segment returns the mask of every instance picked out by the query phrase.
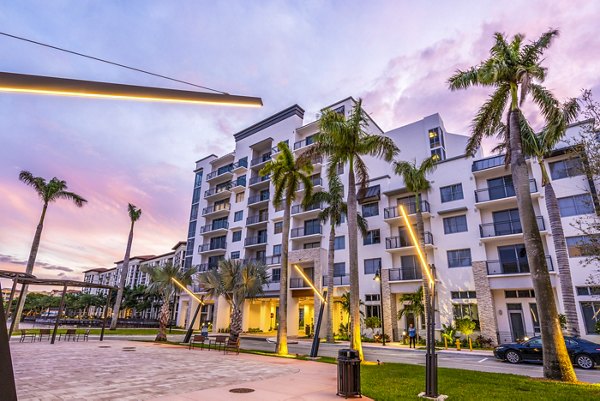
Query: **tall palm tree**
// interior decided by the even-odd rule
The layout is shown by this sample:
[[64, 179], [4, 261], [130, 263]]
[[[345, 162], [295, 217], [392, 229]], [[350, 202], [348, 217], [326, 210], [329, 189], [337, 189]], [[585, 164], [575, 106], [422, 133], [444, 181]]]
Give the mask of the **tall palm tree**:
[[[327, 204], [327, 206], [320, 212], [318, 217], [321, 221], [325, 222], [329, 221], [330, 225], [328, 256], [327, 291], [326, 300], [328, 311], [328, 317], [326, 327], [326, 338], [327, 342], [334, 342], [333, 325], [333, 303], [334, 277], [334, 263], [335, 245], [336, 227], [340, 225], [348, 212], [347, 204], [344, 200], [344, 191], [343, 186], [338, 176], [334, 176], [329, 178], [328, 187], [328, 191], [324, 191], [316, 192], [313, 196], [311, 202]], [[366, 236], [368, 228], [367, 220], [358, 213], [357, 218], [358, 225], [363, 236]]]
[[163, 265], [155, 267], [143, 266], [141, 270], [148, 274], [149, 278], [149, 284], [146, 290], [149, 294], [157, 295], [161, 298], [162, 304], [159, 313], [159, 330], [154, 341], [167, 341], [166, 329], [171, 317], [170, 316], [171, 309], [169, 304], [174, 301], [174, 296], [177, 292], [178, 288], [173, 279], [179, 281], [182, 285], [187, 286], [192, 284], [192, 277], [196, 272], [195, 268], [186, 269], [182, 269], [178, 266], [174, 266], [170, 261]]
[[426, 311], [424, 300], [425, 295], [423, 285], [414, 293], [405, 293], [399, 298], [399, 302], [403, 305], [403, 308], [399, 310], [398, 315], [398, 319], [411, 314], [415, 317], [415, 328], [418, 334], [420, 327], [420, 319]]
[[291, 206], [296, 196], [296, 192], [302, 183], [305, 190], [302, 204], [308, 207], [312, 194], [312, 182], [310, 178], [313, 169], [312, 165], [308, 160], [301, 158], [295, 158], [287, 143], [282, 141], [278, 145], [279, 152], [275, 159], [269, 160], [260, 172], [262, 176], [270, 175], [274, 188], [273, 205], [278, 206], [285, 202], [282, 233], [282, 243], [280, 289], [278, 316], [278, 326], [276, 351], [278, 355], [288, 355], [287, 336], [287, 307], [288, 285], [288, 260], [291, 213]]
[[[466, 89], [472, 86], [494, 87], [494, 92], [482, 106], [473, 120], [472, 133], [467, 145], [467, 153], [472, 155], [479, 146], [484, 137], [503, 134], [507, 145], [506, 164], [510, 164], [523, 233], [525, 247], [536, 297], [537, 304], [544, 306], [540, 308], [541, 334], [544, 343], [543, 352], [544, 374], [546, 378], [572, 382], [577, 380], [567, 352], [560, 326], [560, 322], [543, 248], [543, 244], [538, 227], [529, 188], [529, 178], [527, 165], [524, 157], [521, 127], [524, 119], [521, 108], [530, 94], [546, 122], [551, 122], [560, 111], [560, 104], [546, 88], [540, 84], [545, 80], [547, 70], [542, 65], [544, 51], [550, 46], [559, 31], [551, 29], [536, 40], [528, 44], [524, 44], [524, 35], [518, 34], [509, 42], [502, 33], [495, 33], [495, 42], [490, 51], [490, 57], [480, 64], [465, 71], [458, 70], [449, 80], [450, 90]], [[502, 125], [503, 113], [507, 108], [507, 125]]]
[[[76, 193], [67, 191], [68, 187], [66, 181], [60, 179], [55, 177], [48, 181], [42, 177], [34, 177], [31, 172], [24, 170], [19, 173], [19, 180], [29, 186], [33, 187], [42, 202], [42, 212], [36, 229], [26, 268], [26, 274], [32, 274], [40, 244], [46, 212], [49, 204], [58, 200], [63, 199], [71, 201], [78, 207], [83, 207], [88, 201]], [[28, 288], [27, 284], [23, 290], [13, 318], [15, 330], [17, 330], [25, 301]]]
[[130, 255], [133, 239], [134, 223], [139, 220], [142, 214], [142, 210], [129, 202], [128, 207], [128, 212], [131, 222], [127, 245], [125, 254], [122, 266], [120, 270], [120, 280], [116, 300], [114, 305], [111, 323], [110, 330], [115, 330], [117, 325], [119, 313], [123, 297], [123, 293], [125, 286], [128, 273]]
[[225, 259], [220, 261], [217, 269], [212, 269], [198, 275], [198, 282], [206, 291], [209, 296], [216, 300], [218, 297], [222, 296], [226, 299], [230, 306], [232, 311], [231, 316], [230, 338], [236, 341], [242, 331], [243, 307], [245, 301], [256, 298], [263, 293], [263, 286], [268, 283], [268, 277], [267, 268], [263, 263], [245, 262], [238, 260]]
[[338, 168], [348, 164], [348, 191], [347, 198], [348, 220], [350, 288], [351, 308], [351, 347], [359, 353], [360, 359], [364, 360], [361, 340], [358, 254], [357, 187], [364, 190], [369, 179], [368, 168], [363, 158], [365, 156], [381, 158], [390, 163], [399, 151], [391, 138], [382, 135], [370, 134], [366, 131], [369, 124], [369, 118], [362, 108], [362, 101], [360, 98], [355, 104], [348, 120], [344, 115], [332, 110], [326, 110], [320, 120], [320, 133], [315, 138], [315, 145], [304, 154], [307, 158], [316, 155], [322, 155], [329, 158], [328, 177], [336, 176]]

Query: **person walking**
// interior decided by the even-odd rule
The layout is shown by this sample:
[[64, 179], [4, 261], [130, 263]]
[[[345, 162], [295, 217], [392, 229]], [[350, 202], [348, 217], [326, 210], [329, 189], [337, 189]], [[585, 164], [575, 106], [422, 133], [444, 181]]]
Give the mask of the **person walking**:
[[203, 337], [208, 337], [208, 328], [206, 322], [203, 322], [202, 326], [201, 327], [201, 335], [205, 336]]
[[409, 347], [412, 348], [416, 348], [416, 328], [413, 326], [412, 322], [409, 326], [408, 330], [409, 340]]

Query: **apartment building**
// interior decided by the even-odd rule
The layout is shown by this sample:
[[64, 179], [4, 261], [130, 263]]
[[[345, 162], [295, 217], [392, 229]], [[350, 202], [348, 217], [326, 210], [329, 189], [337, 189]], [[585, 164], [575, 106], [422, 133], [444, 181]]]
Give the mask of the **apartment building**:
[[[539, 333], [539, 322], [510, 173], [505, 167], [503, 155], [467, 157], [464, 153], [467, 136], [449, 133], [437, 113], [384, 133], [373, 120], [369, 120], [367, 131], [392, 138], [401, 151], [398, 159], [418, 162], [434, 154], [439, 160], [437, 168], [430, 176], [431, 188], [421, 196], [421, 207], [425, 221], [425, 250], [428, 262], [434, 265], [437, 279], [436, 322], [438, 329], [458, 318], [468, 316], [477, 321], [479, 333], [495, 342], [505, 342]], [[283, 211], [272, 203], [273, 188], [269, 178], [260, 175], [259, 170], [278, 152], [277, 143], [285, 140], [297, 156], [310, 147], [319, 129], [319, 120], [305, 123], [303, 109], [295, 105], [235, 134], [235, 149], [224, 156], [210, 155], [196, 162], [193, 198], [190, 219], [186, 265], [198, 266], [201, 272], [214, 268], [222, 258], [260, 260], [269, 266], [271, 280], [261, 298], [246, 302], [243, 329], [275, 330], [277, 316]], [[411, 323], [424, 331], [424, 318], [408, 314], [398, 318], [398, 313], [404, 306], [401, 295], [415, 292], [423, 283], [415, 252], [396, 207], [402, 203], [414, 220], [416, 208], [414, 195], [408, 192], [401, 177], [395, 175], [390, 164], [378, 159], [366, 157], [370, 178], [367, 190], [359, 194], [359, 211], [368, 221], [370, 233], [359, 241], [360, 294], [366, 315], [383, 317], [386, 332], [398, 340]], [[572, 157], [566, 141], [546, 161], [559, 202], [568, 247], [581, 334], [592, 337], [600, 305], [593, 297], [599, 289], [587, 283], [592, 268], [583, 266], [578, 244], [583, 239], [571, 224], [579, 216], [596, 212], [594, 205], [595, 187], [580, 170], [581, 160]], [[324, 205], [301, 206], [303, 191], [301, 187], [292, 206], [289, 265], [299, 265], [319, 290], [325, 286], [329, 226], [319, 221], [317, 215]], [[295, 269], [290, 267], [288, 302], [288, 334], [301, 335], [315, 322], [319, 301]], [[530, 187], [555, 292], [561, 312], [563, 308], [555, 255], [541, 183], [540, 168], [536, 160], [529, 159]], [[349, 291], [347, 226], [336, 227], [335, 250], [334, 299]], [[224, 299], [216, 299], [203, 308], [201, 321], [211, 321], [217, 330], [229, 326], [229, 308]], [[327, 160], [315, 158], [312, 179], [315, 191], [326, 189]], [[182, 294], [178, 324], [186, 325], [196, 306], [191, 298]], [[352, 97], [326, 107], [348, 116], [354, 104]], [[347, 319], [339, 304], [335, 304], [334, 329]], [[346, 188], [348, 165], [337, 172]], [[568, 132], [569, 137], [576, 136], [581, 126], [573, 125]], [[373, 278], [381, 268], [382, 290]], [[196, 284], [192, 291], [203, 293]]]

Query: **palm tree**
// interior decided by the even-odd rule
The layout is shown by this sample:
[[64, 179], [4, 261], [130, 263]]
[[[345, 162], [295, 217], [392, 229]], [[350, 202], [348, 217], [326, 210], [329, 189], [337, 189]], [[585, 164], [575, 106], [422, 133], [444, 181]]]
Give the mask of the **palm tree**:
[[522, 122], [521, 131], [523, 138], [523, 149], [524, 153], [537, 159], [541, 172], [545, 198], [556, 256], [561, 286], [561, 293], [564, 305], [564, 310], [568, 335], [575, 336], [579, 335], [579, 323], [576, 310], [576, 305], [566, 243], [557, 199], [545, 165], [545, 160], [565, 134], [568, 124], [576, 119], [579, 109], [578, 99], [571, 99], [561, 106], [562, 112], [555, 115], [553, 121], [548, 122], [545, 128], [537, 135], [524, 118]]
[[120, 270], [120, 280], [116, 300], [114, 305], [111, 323], [110, 330], [115, 330], [117, 325], [119, 312], [122, 300], [127, 277], [131, 250], [133, 238], [134, 223], [139, 220], [142, 214], [142, 210], [129, 202], [128, 207], [128, 212], [131, 222], [127, 245], [125, 254], [122, 266]]
[[182, 285], [187, 286], [192, 284], [192, 277], [196, 272], [195, 268], [182, 269], [178, 266], [174, 266], [170, 261], [159, 267], [143, 266], [141, 270], [148, 274], [150, 282], [146, 290], [149, 294], [157, 294], [161, 299], [162, 303], [159, 315], [159, 330], [154, 341], [167, 341], [166, 331], [170, 318], [170, 303], [174, 300], [174, 296], [178, 288], [173, 279], [179, 281]]
[[313, 169], [312, 165], [307, 159], [295, 158], [287, 143], [282, 141], [278, 145], [279, 152], [275, 159], [269, 160], [260, 172], [262, 176], [270, 175], [274, 188], [273, 205], [278, 206], [285, 202], [282, 233], [282, 242], [280, 288], [278, 316], [278, 326], [276, 351], [278, 355], [288, 355], [287, 336], [287, 307], [288, 285], [288, 261], [291, 208], [292, 203], [295, 199], [295, 194], [302, 184], [305, 190], [302, 204], [308, 207], [312, 194], [312, 182], [309, 176]]
[[[328, 310], [328, 315], [326, 331], [326, 338], [327, 342], [334, 342], [333, 325], [333, 303], [334, 277], [334, 261], [335, 245], [336, 227], [340, 225], [344, 217], [348, 212], [346, 203], [343, 198], [344, 194], [343, 185], [337, 175], [329, 178], [328, 191], [321, 191], [314, 194], [310, 203], [323, 203], [328, 205], [319, 214], [319, 219], [324, 222], [330, 221], [330, 228], [328, 254], [328, 276], [326, 301]], [[365, 237], [368, 229], [367, 220], [358, 213], [357, 220], [361, 232]]]
[[366, 132], [370, 119], [362, 108], [362, 100], [358, 99], [348, 119], [344, 115], [331, 110], [326, 110], [320, 120], [320, 133], [315, 138], [315, 145], [304, 154], [308, 158], [317, 154], [329, 157], [328, 177], [337, 176], [337, 169], [348, 163], [348, 185], [347, 204], [348, 214], [349, 260], [351, 311], [351, 347], [359, 352], [359, 357], [364, 361], [364, 356], [361, 342], [358, 252], [357, 188], [366, 189], [369, 175], [367, 165], [362, 157], [367, 156], [381, 158], [390, 163], [399, 150], [390, 137]]
[[198, 276], [198, 282], [206, 291], [209, 296], [216, 300], [221, 296], [225, 298], [232, 309], [231, 320], [230, 339], [237, 340], [242, 330], [243, 306], [245, 301], [256, 298], [263, 293], [263, 286], [268, 283], [268, 277], [267, 268], [263, 263], [245, 262], [238, 260], [225, 259], [220, 261], [217, 269], [213, 269], [202, 273]]
[[[49, 204], [60, 199], [70, 200], [78, 207], [83, 207], [88, 201], [76, 193], [67, 191], [68, 187], [66, 181], [60, 179], [55, 177], [48, 181], [42, 177], [35, 177], [28, 171], [24, 170], [19, 173], [19, 180], [29, 186], [33, 187], [43, 204], [42, 211], [36, 230], [32, 244], [26, 268], [26, 274], [32, 274], [40, 244], [44, 221]], [[15, 330], [17, 330], [25, 301], [28, 287], [26, 284], [22, 290], [20, 301], [13, 317]]]
[[[529, 189], [529, 181], [528, 168], [524, 157], [522, 135], [522, 127], [524, 120], [521, 108], [530, 94], [547, 123], [552, 122], [561, 111], [559, 103], [547, 89], [540, 84], [545, 80], [547, 69], [541, 65], [543, 54], [558, 34], [557, 30], [551, 29], [533, 42], [523, 45], [524, 35], [518, 34], [509, 42], [502, 33], [495, 33], [495, 42], [490, 51], [491, 56], [480, 64], [465, 71], [458, 70], [449, 80], [450, 90], [466, 89], [472, 86], [494, 87], [494, 92], [476, 114], [472, 126], [473, 131], [467, 145], [467, 153], [473, 155], [484, 137], [502, 134], [505, 139], [506, 147], [505, 164], [510, 164], [526, 251], [537, 304], [544, 306], [540, 308], [541, 334], [544, 343], [543, 352], [544, 374], [546, 378], [572, 382], [577, 380], [565, 346], [545, 256]], [[508, 107], [506, 125], [502, 124], [503, 114]]]
[[423, 316], [426, 310], [424, 300], [424, 290], [422, 285], [415, 293], [406, 293], [401, 296], [399, 300], [403, 307], [398, 313], [398, 319], [400, 319], [404, 316], [411, 314], [415, 317], [415, 327], [417, 331], [417, 336], [421, 326], [420, 321], [420, 317]]

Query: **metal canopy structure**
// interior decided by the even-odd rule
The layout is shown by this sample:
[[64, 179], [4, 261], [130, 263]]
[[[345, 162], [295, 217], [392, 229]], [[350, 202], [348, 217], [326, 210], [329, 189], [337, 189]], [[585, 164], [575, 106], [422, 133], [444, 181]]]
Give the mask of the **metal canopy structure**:
[[[106, 326], [107, 314], [112, 290], [118, 289], [112, 286], [72, 280], [43, 279], [27, 273], [0, 270], [0, 278], [11, 279], [13, 283], [8, 303], [9, 311], [13, 300], [17, 284], [21, 284], [21, 290], [19, 294], [19, 302], [24, 293], [24, 286], [32, 285], [61, 286], [63, 289], [58, 313], [54, 325], [54, 329], [52, 334], [51, 343], [54, 344], [61, 315], [63, 311], [65, 302], [65, 297], [68, 287], [108, 289], [107, 302], [103, 315], [103, 320], [100, 341], [103, 341], [104, 331]], [[3, 302], [0, 302], [0, 375], [3, 379], [0, 382], [0, 392], [6, 400], [17, 400], [15, 383], [10, 352], [10, 339], [15, 326], [16, 321], [12, 319], [10, 329], [7, 333], [6, 322], [6, 317]]]

